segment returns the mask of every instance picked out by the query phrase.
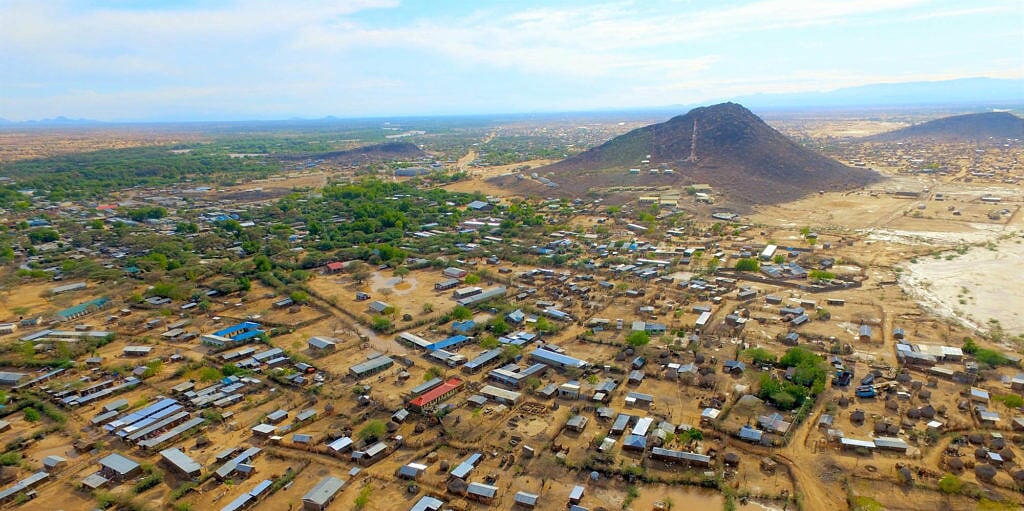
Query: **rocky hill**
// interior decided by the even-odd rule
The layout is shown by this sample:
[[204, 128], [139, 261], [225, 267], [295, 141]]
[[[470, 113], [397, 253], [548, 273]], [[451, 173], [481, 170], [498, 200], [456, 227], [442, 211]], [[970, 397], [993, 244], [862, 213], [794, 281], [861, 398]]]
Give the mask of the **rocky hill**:
[[940, 141], [978, 141], [992, 138], [999, 140], [1011, 138], [1024, 139], [1024, 119], [1008, 112], [984, 112], [946, 117], [864, 138], [869, 141], [895, 141], [929, 139]]
[[[570, 158], [536, 170], [537, 178], [516, 179], [508, 176], [493, 179], [498, 185], [515, 187], [526, 194], [580, 196], [593, 189], [636, 186], [677, 186], [682, 189], [689, 184], [708, 183], [735, 205], [748, 205], [786, 202], [816, 191], [855, 188], [881, 179], [874, 171], [849, 167], [799, 145], [774, 129], [740, 104], [725, 103], [696, 109], [662, 123], [639, 128]], [[556, 183], [557, 187], [545, 185], [544, 178]]]

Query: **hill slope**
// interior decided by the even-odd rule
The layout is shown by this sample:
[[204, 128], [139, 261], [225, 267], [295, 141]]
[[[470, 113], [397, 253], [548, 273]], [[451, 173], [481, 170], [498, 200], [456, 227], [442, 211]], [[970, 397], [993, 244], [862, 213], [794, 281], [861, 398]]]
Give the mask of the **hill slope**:
[[930, 139], [951, 141], [958, 140], [984, 140], [989, 138], [1002, 139], [1011, 138], [1024, 139], [1024, 119], [1008, 112], [984, 112], [946, 117], [864, 138], [870, 141], [895, 141], [915, 139]]
[[[684, 187], [688, 184], [709, 183], [735, 205], [764, 204], [790, 201], [812, 192], [827, 189], [846, 189], [871, 183], [881, 178], [873, 171], [849, 167], [797, 144], [769, 126], [747, 109], [733, 102], [718, 105], [697, 108], [684, 115], [675, 117], [664, 123], [639, 128], [565, 160], [537, 169], [538, 176], [549, 178], [558, 184], [559, 188], [548, 188], [532, 180], [497, 183], [519, 187], [526, 193], [581, 195], [590, 189], [620, 186], [673, 186]], [[651, 174], [648, 168], [673, 168], [673, 175]], [[641, 175], [629, 174], [629, 168], [641, 168]], [[649, 160], [651, 165], [641, 164], [642, 160]]]

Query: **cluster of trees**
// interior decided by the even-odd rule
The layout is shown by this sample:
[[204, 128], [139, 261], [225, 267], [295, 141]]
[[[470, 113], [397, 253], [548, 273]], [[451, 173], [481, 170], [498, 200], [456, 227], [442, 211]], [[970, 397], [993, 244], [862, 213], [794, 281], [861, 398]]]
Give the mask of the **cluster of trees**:
[[104, 150], [5, 163], [2, 172], [13, 179], [14, 183], [3, 187], [0, 192], [0, 207], [11, 207], [28, 199], [17, 191], [26, 188], [46, 192], [47, 198], [53, 201], [98, 197], [114, 190], [135, 186], [156, 186], [180, 183], [187, 179], [209, 182], [232, 176], [263, 177], [279, 170], [280, 166], [272, 161], [230, 157], [226, 154], [212, 154], [208, 152], [172, 153], [168, 147], [153, 146]]
[[167, 216], [167, 212], [166, 208], [155, 206], [143, 206], [138, 208], [126, 209], [122, 208], [122, 213], [132, 220], [139, 222], [152, 219], [159, 219]]
[[[760, 378], [760, 389], [757, 396], [772, 403], [780, 409], [787, 410], [800, 407], [808, 397], [814, 396], [824, 390], [828, 374], [826, 363], [822, 357], [803, 348], [795, 347], [788, 350], [778, 361], [780, 366], [796, 368], [790, 380], [777, 380], [767, 373], [763, 373]], [[753, 358], [758, 357], [767, 362], [775, 358], [764, 350], [748, 350], [748, 354]]]
[[735, 269], [739, 271], [744, 271], [757, 272], [760, 268], [760, 264], [758, 260], [754, 258], [741, 258], [736, 262]]

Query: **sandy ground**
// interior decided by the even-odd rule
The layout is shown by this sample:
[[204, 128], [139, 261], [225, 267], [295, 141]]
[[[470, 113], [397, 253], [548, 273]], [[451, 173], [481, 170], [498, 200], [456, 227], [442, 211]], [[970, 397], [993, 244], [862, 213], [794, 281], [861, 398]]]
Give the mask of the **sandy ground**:
[[941, 315], [956, 318], [972, 328], [985, 328], [990, 319], [996, 318], [1008, 334], [1024, 333], [1024, 275], [1013, 267], [1024, 258], [1024, 243], [1018, 238], [998, 243], [993, 249], [973, 248], [963, 255], [952, 253], [947, 257], [921, 259], [915, 264], [908, 264], [900, 279], [900, 286], [918, 300], [927, 308]]

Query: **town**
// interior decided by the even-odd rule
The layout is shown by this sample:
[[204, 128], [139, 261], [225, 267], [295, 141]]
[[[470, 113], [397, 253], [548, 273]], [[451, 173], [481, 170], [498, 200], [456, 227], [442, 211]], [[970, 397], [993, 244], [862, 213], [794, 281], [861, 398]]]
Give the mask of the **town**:
[[[355, 147], [314, 153], [249, 147], [291, 143], [291, 136], [234, 134], [230, 140], [157, 132], [137, 147], [106, 149], [100, 132], [81, 161], [87, 180], [74, 185], [76, 153], [47, 152], [45, 135], [28, 160], [12, 149], [3, 161], [0, 392], [0, 506], [27, 509], [345, 509], [434, 511], [446, 509], [1017, 509], [1022, 503], [1024, 430], [1024, 327], [1012, 261], [1021, 257], [1021, 139], [942, 144], [848, 139], [826, 150], [855, 168], [874, 167], [887, 179], [851, 189], [815, 191], [794, 202], [748, 205], [720, 185], [695, 181], [686, 161], [663, 164], [647, 154], [615, 169], [614, 181], [574, 196], [566, 177], [544, 166], [642, 125], [590, 118], [587, 129], [527, 123], [455, 133], [449, 127], [393, 125], [304, 134], [319, 147], [328, 137], [368, 137]], [[929, 265], [956, 264], [965, 273], [989, 255], [1009, 257], [946, 298]], [[688, 155], [706, 158], [695, 121]], [[808, 122], [801, 131], [813, 144], [827, 127]], [[141, 172], [148, 165], [181, 171], [177, 177]], [[801, 121], [781, 118], [783, 132]]]

